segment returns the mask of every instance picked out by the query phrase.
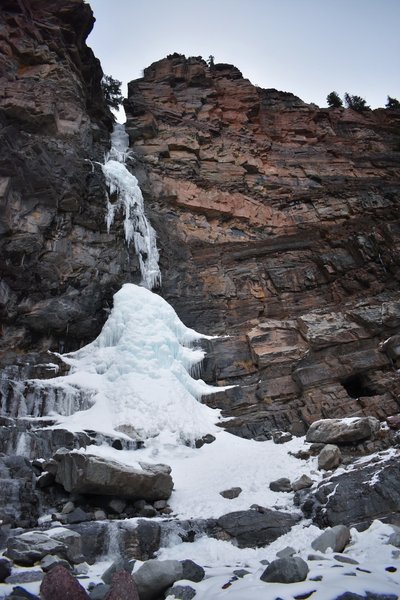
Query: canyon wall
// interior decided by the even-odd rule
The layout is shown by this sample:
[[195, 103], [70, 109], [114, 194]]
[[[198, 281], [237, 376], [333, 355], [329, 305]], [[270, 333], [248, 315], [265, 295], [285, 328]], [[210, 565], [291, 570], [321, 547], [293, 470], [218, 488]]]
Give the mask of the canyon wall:
[[125, 104], [128, 131], [136, 163], [134, 170], [140, 181], [161, 247], [162, 293], [187, 324], [205, 332], [231, 336], [209, 344], [210, 355], [205, 364], [205, 377], [212, 382], [241, 385], [208, 401], [232, 418], [227, 427], [241, 435], [262, 439], [276, 428], [302, 433], [307, 424], [320, 417], [374, 415], [380, 418], [398, 412], [399, 377], [396, 370], [399, 353], [397, 331], [400, 323], [399, 264], [399, 238], [400, 112], [382, 109], [361, 113], [348, 109], [321, 109], [288, 93], [254, 87], [234, 66], [223, 64], [208, 65], [201, 57], [187, 58], [176, 53], [145, 68], [143, 78], [131, 82]]
[[115, 229], [108, 234], [106, 228], [106, 188], [100, 165], [108, 148], [113, 119], [105, 103], [100, 83], [103, 75], [100, 63], [85, 41], [93, 26], [94, 19], [90, 6], [79, 0], [0, 0], [0, 252], [0, 314], [2, 325], [0, 345], [0, 364], [5, 365], [18, 360], [19, 352], [73, 349], [93, 339], [98, 333], [112, 304], [112, 296], [124, 281], [134, 280], [138, 265], [133, 251], [127, 250], [123, 232]]

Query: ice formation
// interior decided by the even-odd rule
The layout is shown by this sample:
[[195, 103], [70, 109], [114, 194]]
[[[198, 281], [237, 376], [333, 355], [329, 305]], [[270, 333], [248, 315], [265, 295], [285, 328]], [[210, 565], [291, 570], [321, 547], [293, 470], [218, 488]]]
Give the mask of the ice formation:
[[185, 326], [179, 319], [172, 307], [162, 298], [143, 287], [126, 283], [114, 297], [114, 307], [102, 331], [96, 340], [79, 350], [63, 357], [72, 367], [70, 375], [52, 380], [58, 387], [62, 383], [92, 390], [92, 407], [58, 419], [62, 426], [75, 430], [93, 429], [103, 433], [119, 432], [141, 440], [157, 436], [174, 443], [193, 442], [198, 438], [217, 429], [218, 412], [198, 402], [202, 395], [214, 392], [215, 388], [193, 378], [190, 373], [203, 359], [204, 351], [191, 346], [203, 336]]
[[129, 172], [125, 165], [125, 160], [129, 154], [128, 147], [128, 137], [123, 124], [116, 124], [111, 138], [112, 146], [109, 154], [102, 168], [109, 191], [106, 220], [108, 232], [110, 230], [117, 212], [123, 209], [124, 215], [124, 229], [126, 244], [130, 245], [132, 241], [139, 260], [142, 279], [141, 284], [148, 289], [152, 289], [161, 283], [161, 275], [158, 263], [159, 257], [156, 241], [156, 233], [147, 219], [145, 214], [143, 197], [136, 177]]

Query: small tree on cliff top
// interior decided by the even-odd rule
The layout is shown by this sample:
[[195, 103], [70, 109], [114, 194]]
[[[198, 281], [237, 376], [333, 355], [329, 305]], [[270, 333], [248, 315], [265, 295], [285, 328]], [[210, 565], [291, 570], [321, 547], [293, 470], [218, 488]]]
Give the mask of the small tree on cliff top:
[[355, 95], [350, 95], [346, 92], [344, 96], [344, 100], [346, 105], [346, 107], [358, 112], [362, 112], [371, 110], [370, 106], [366, 105], [366, 100], [359, 96]]
[[333, 91], [327, 95], [327, 103], [330, 108], [339, 108], [343, 106], [343, 103], [337, 92]]
[[123, 97], [121, 93], [121, 82], [108, 75], [104, 75], [101, 84], [106, 103], [109, 107], [117, 110], [123, 101]]
[[400, 102], [398, 99], [387, 96], [387, 102], [385, 106], [385, 108], [390, 109], [400, 109]]

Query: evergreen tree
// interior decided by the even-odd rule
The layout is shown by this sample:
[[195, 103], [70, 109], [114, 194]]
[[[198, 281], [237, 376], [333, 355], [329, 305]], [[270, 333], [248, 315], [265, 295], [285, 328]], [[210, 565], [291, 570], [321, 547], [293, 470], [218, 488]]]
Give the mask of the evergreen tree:
[[123, 97], [121, 94], [121, 82], [108, 75], [104, 75], [102, 80], [101, 85], [104, 95], [106, 103], [110, 108], [117, 109], [119, 108], [123, 101]]
[[400, 109], [400, 102], [398, 99], [387, 96], [387, 102], [385, 106], [385, 108], [390, 109]]
[[346, 92], [344, 96], [344, 100], [346, 105], [346, 107], [358, 112], [362, 112], [371, 110], [370, 106], [366, 105], [366, 100], [359, 96], [355, 95], [350, 95]]
[[327, 103], [330, 108], [339, 108], [343, 106], [343, 103], [337, 92], [333, 91], [327, 95]]

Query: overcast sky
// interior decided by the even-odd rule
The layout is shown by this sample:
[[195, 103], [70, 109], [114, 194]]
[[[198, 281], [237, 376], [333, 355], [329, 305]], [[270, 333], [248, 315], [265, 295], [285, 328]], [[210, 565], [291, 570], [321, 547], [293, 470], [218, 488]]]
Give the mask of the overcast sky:
[[400, 0], [89, 0], [97, 21], [87, 42], [101, 61], [105, 73], [126, 83], [142, 76], [142, 70], [153, 62], [175, 52], [191, 56], [215, 57], [215, 62], [226, 62], [236, 65], [247, 79], [258, 86], [292, 92], [307, 102], [326, 106], [326, 95], [334, 89], [341, 97], [346, 92], [364, 97], [373, 108], [385, 105], [387, 95], [400, 99]]

